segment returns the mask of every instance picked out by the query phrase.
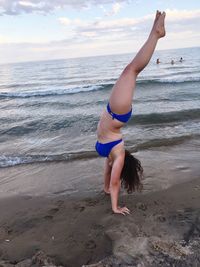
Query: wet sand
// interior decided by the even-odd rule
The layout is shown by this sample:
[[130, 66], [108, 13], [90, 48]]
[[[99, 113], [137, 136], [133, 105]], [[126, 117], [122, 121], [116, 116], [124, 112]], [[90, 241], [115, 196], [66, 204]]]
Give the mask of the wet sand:
[[[187, 160], [183, 154], [181, 163], [178, 154], [174, 153], [165, 161], [165, 165], [160, 164], [157, 174], [153, 169], [145, 181], [147, 189], [141, 194], [137, 193], [130, 195], [122, 192], [120, 199], [121, 205], [125, 204], [131, 209], [131, 214], [126, 216], [113, 214], [110, 205], [110, 198], [101, 191], [102, 183], [100, 176], [101, 166], [100, 161], [94, 160], [79, 162], [72, 162], [68, 164], [61, 163], [45, 164], [40, 168], [36, 165], [21, 166], [2, 170], [1, 175], [0, 222], [0, 265], [24, 267], [31, 266], [63, 266], [76, 267], [85, 265], [98, 266], [146, 266], [200, 266], [200, 182], [198, 168], [198, 156], [193, 164], [197, 168], [186, 167]], [[159, 179], [167, 177], [166, 164], [172, 167], [168, 172], [170, 178], [163, 188], [159, 185], [156, 190], [150, 190], [147, 184], [159, 184]], [[144, 163], [147, 167], [152, 165], [152, 158], [148, 157], [148, 151], [143, 154]], [[71, 189], [64, 179], [73, 175], [78, 179], [71, 179]], [[151, 152], [151, 157], [159, 153], [159, 149]], [[167, 159], [167, 153], [173, 151], [160, 151], [159, 157], [163, 152]], [[94, 177], [89, 176], [89, 172], [93, 170]], [[174, 177], [175, 181], [173, 186], [170, 182]], [[18, 189], [21, 181], [21, 191]], [[80, 181], [79, 174], [82, 178], [82, 184]], [[180, 146], [178, 150], [182, 154]], [[179, 182], [182, 176], [182, 183]], [[96, 191], [93, 190], [96, 184]], [[41, 179], [46, 177], [46, 181]]]
[[[29, 195], [32, 196], [51, 196], [53, 197], [61, 195], [85, 197], [95, 195], [102, 190], [103, 178], [102, 179], [103, 173], [104, 159], [100, 157], [96, 157], [98, 158], [77, 160], [65, 162], [35, 163], [36, 164], [19, 165], [8, 168], [1, 168], [0, 173], [0, 199], [9, 196]], [[157, 191], [169, 188], [170, 186], [188, 181], [199, 177], [200, 169], [199, 163], [200, 153], [200, 140], [196, 139], [190, 141], [172, 146], [155, 147], [151, 149], [135, 152], [134, 150], [134, 155], [141, 160], [144, 171], [144, 192], [148, 192]]]

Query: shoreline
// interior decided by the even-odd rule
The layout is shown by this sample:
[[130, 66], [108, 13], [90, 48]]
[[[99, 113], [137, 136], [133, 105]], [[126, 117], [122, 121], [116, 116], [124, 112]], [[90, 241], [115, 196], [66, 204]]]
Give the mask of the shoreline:
[[[99, 157], [98, 158], [75, 160], [67, 162], [60, 162], [23, 164], [5, 168], [1, 168], [0, 177], [0, 199], [9, 196], [26, 195], [35, 196], [50, 196], [54, 197], [59, 195], [76, 196], [76, 195], [86, 197], [89, 195], [94, 195], [102, 190], [103, 184], [102, 172], [104, 164], [104, 159]], [[169, 147], [162, 146], [133, 153], [133, 155], [141, 161], [144, 171], [144, 191], [146, 193], [166, 189], [174, 185], [183, 183], [199, 177], [200, 170], [198, 162], [200, 157], [200, 150], [196, 148], [200, 147], [200, 142], [196, 139], [177, 145]]]

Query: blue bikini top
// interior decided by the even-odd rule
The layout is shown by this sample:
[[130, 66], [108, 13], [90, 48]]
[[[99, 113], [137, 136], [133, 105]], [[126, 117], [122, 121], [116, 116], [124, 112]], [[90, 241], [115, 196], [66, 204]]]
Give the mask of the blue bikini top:
[[119, 114], [113, 113], [110, 107], [109, 103], [108, 102], [107, 109], [108, 113], [111, 115], [113, 119], [116, 119], [121, 122], [125, 123], [130, 119], [132, 112], [132, 108], [128, 113], [124, 114]]

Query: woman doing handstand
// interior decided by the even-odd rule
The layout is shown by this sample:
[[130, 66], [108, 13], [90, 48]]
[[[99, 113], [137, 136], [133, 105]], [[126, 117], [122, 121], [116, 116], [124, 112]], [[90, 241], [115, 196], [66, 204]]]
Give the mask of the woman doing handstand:
[[165, 21], [165, 12], [162, 13], [157, 11], [153, 26], [149, 36], [147, 40], [135, 57], [126, 67], [113, 87], [111, 93], [107, 109], [103, 111], [98, 124], [97, 131], [98, 140], [96, 144], [96, 149], [100, 156], [106, 157], [104, 175], [104, 191], [111, 195], [111, 203], [113, 212], [125, 215], [131, 213], [127, 207], [118, 207], [118, 198], [121, 184], [130, 192], [141, 189], [142, 186], [141, 181], [143, 170], [139, 161], [134, 157], [124, 148], [124, 144], [120, 130], [129, 119], [131, 117], [132, 109], [132, 100], [138, 74], [143, 70], [150, 60], [159, 39], [160, 38], [165, 36], [164, 19]]

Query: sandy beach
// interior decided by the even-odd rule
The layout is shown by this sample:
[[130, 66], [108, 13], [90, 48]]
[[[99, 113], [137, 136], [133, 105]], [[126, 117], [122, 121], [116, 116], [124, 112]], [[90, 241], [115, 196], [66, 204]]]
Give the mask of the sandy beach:
[[[198, 152], [194, 153], [197, 157], [188, 156], [192, 159], [193, 165], [188, 163], [187, 153], [182, 152], [187, 150], [187, 143], [165, 150], [144, 151], [139, 153], [143, 160], [147, 174], [144, 183], [144, 190], [142, 194], [136, 193], [128, 196], [125, 192], [121, 192], [120, 203], [125, 204], [130, 208], [131, 212], [129, 216], [116, 215], [112, 213], [110, 205], [110, 198], [102, 192], [101, 160], [95, 159], [75, 161], [68, 163], [42, 164], [22, 165], [10, 168], [4, 168], [1, 172], [0, 225], [0, 266], [65, 266], [76, 267], [85, 265], [96, 266], [199, 266], [200, 262], [199, 252], [200, 248], [200, 230], [199, 226], [200, 218], [200, 185], [198, 161]], [[152, 159], [157, 162], [157, 167], [152, 168]], [[165, 159], [159, 153], [165, 153]], [[159, 182], [159, 178], [164, 180]]]
[[[199, 32], [200, 8], [195, 1], [137, 1], [115, 0], [62, 1], [5, 0], [0, 2], [1, 25], [0, 30], [0, 201], [0, 267], [200, 267], [200, 86], [200, 37]], [[123, 182], [130, 192], [132, 188], [142, 188], [137, 173], [142, 175], [143, 191], [130, 194], [120, 187], [119, 177], [123, 175]], [[110, 195], [104, 192], [112, 192], [112, 212]], [[109, 158], [105, 165], [105, 156]]]

